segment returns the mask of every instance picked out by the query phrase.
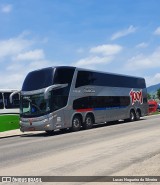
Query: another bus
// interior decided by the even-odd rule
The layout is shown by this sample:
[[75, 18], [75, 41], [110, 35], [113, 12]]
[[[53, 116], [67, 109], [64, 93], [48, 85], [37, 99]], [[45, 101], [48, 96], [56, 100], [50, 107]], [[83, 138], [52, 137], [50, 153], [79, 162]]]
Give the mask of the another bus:
[[148, 109], [148, 113], [153, 113], [157, 111], [158, 107], [158, 103], [154, 100], [149, 100], [148, 103], [148, 107], [149, 105]]
[[10, 104], [9, 98], [12, 92], [17, 92], [17, 90], [9, 89], [0, 89], [0, 132], [6, 131], [9, 130], [18, 129], [19, 127], [19, 98], [20, 100], [19, 94], [16, 94], [13, 98], [12, 104], [11, 102]]
[[138, 120], [143, 116], [147, 115], [148, 110], [146, 86], [144, 78], [135, 77], [117, 74], [107, 73], [73, 67], [67, 66], [58, 66], [56, 67], [50, 67], [30, 72], [26, 77], [23, 84], [21, 92], [20, 113], [20, 129], [22, 132], [29, 131], [46, 131], [47, 133], [51, 133], [55, 130], [60, 129], [65, 129], [69, 128], [73, 131], [79, 131], [82, 127], [85, 129], [90, 129], [95, 123], [97, 124], [117, 120], [133, 121]]

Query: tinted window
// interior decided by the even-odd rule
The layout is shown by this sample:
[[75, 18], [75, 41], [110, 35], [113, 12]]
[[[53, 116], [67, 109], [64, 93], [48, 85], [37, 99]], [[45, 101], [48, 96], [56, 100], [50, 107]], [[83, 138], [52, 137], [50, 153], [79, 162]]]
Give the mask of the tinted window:
[[55, 96], [68, 96], [69, 94], [69, 92], [73, 76], [74, 72], [74, 69], [70, 68], [72, 69], [68, 68], [57, 68], [55, 72], [54, 79], [54, 84], [67, 84], [69, 85], [65, 87], [57, 90], [53, 90], [54, 97]]
[[51, 111], [55, 111], [60, 109], [66, 106], [67, 104], [68, 96], [60, 95], [59, 96], [60, 92], [59, 94], [57, 89], [56, 92], [52, 92], [52, 98], [50, 99], [51, 103], [50, 101], [51, 109]]
[[119, 107], [126, 106], [130, 105], [130, 97], [128, 96], [110, 96], [106, 97], [102, 96], [87, 96], [89, 97], [85, 97], [74, 100], [73, 105], [73, 109], [78, 109], [95, 108], [102, 108]]
[[27, 75], [25, 79], [22, 87], [22, 91], [28, 91], [42, 89], [47, 87], [53, 84], [53, 68], [46, 68], [44, 69], [31, 72]]
[[20, 106], [20, 98], [19, 94], [15, 94], [13, 97], [12, 102], [12, 108], [19, 108]]
[[150, 108], [155, 107], [157, 106], [154, 104], [149, 104], [149, 106]]
[[70, 85], [72, 81], [73, 76], [75, 69], [76, 68], [59, 67], [61, 68], [57, 68], [54, 75], [54, 84], [64, 84], [68, 83]]
[[75, 69], [76, 68], [65, 67], [67, 68], [63, 67], [59, 67], [61, 68], [57, 68], [55, 72], [54, 79], [54, 84], [68, 84], [68, 86], [60, 89], [54, 90], [51, 92], [52, 99], [51, 99], [52, 110], [54, 111], [66, 106], [67, 104], [70, 88], [73, 77], [73, 76]]
[[[50, 112], [50, 105], [48, 104], [48, 100], [45, 100], [44, 98], [44, 94], [42, 93], [38, 94], [36, 94], [28, 96], [21, 96], [21, 98], [20, 113], [22, 117], [33, 117], [42, 116]], [[50, 99], [50, 94], [49, 92], [49, 101]]]
[[13, 98], [13, 102], [11, 105], [9, 98], [9, 97], [11, 93], [4, 93], [4, 99], [5, 107], [6, 109], [15, 108], [19, 108], [19, 94], [14, 95]]
[[2, 93], [0, 93], [0, 109], [3, 109], [4, 108], [3, 99]]
[[108, 74], [100, 73], [96, 72], [82, 71], [78, 71], [77, 79], [75, 88], [82, 86], [89, 85], [102, 86], [117, 87], [121, 87], [138, 88], [144, 88], [146, 87], [145, 82], [146, 81], [142, 78], [130, 77], [120, 75]]

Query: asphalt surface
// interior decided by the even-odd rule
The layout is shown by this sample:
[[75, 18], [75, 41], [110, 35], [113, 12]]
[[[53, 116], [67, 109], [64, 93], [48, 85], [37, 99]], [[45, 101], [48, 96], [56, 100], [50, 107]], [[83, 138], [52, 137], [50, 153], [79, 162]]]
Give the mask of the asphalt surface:
[[39, 176], [107, 176], [115, 176], [120, 175], [124, 176], [128, 175], [133, 176], [145, 176], [160, 176], [160, 115], [142, 118], [140, 121], [129, 123], [112, 124], [97, 126], [90, 130], [83, 130], [75, 133], [71, 132], [61, 133], [63, 132], [57, 131], [53, 136], [48, 136], [45, 132], [31, 133], [22, 133], [18, 131], [9, 131], [10, 135], [0, 135], [0, 176], [18, 175]]

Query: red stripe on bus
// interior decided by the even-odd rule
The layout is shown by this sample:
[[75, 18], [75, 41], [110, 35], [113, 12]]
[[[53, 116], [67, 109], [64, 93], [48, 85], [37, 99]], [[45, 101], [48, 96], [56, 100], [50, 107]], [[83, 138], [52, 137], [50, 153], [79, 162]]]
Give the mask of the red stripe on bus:
[[77, 109], [76, 112], [82, 112], [93, 111], [93, 108], [88, 108], [84, 109]]

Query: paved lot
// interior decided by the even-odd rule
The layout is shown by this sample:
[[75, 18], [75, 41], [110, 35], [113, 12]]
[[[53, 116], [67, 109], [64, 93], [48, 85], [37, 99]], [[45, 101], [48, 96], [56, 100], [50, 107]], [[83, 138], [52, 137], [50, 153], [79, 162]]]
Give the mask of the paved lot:
[[[160, 116], [154, 116], [150, 117], [147, 117], [143, 120], [137, 122], [114, 125], [115, 124], [101, 126], [90, 130], [86, 130], [75, 133], [68, 133], [62, 134], [61, 132], [57, 132], [52, 136], [48, 136], [43, 132], [35, 134], [31, 133], [20, 135], [15, 131], [15, 137], [6, 137], [0, 140], [0, 156], [1, 166], [3, 166], [0, 171], [0, 175], [27, 175], [58, 176], [56, 175], [73, 176], [125, 176], [160, 176]], [[100, 183], [97, 182], [93, 183], [64, 183], [67, 184], [124, 184], [122, 183]], [[65, 184], [63, 183], [53, 183], [56, 184]], [[131, 184], [137, 184], [136, 182]], [[140, 184], [146, 184], [145, 182]]]

